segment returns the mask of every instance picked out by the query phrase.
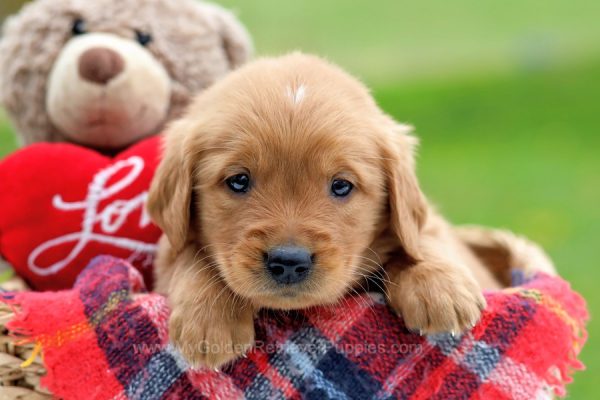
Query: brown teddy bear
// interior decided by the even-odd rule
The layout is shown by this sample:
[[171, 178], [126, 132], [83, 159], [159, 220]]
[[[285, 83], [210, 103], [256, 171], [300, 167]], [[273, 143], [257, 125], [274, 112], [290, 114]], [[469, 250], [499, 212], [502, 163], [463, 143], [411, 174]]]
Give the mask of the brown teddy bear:
[[[31, 145], [0, 161], [0, 206], [0, 271], [8, 267], [6, 260], [36, 289], [68, 288], [91, 255], [110, 254], [128, 259], [150, 276], [152, 271], [145, 269], [160, 232], [147, 219], [143, 210], [143, 201], [158, 158], [159, 138], [140, 139], [159, 133], [167, 122], [178, 116], [194, 94], [202, 90], [247, 60], [253, 51], [247, 30], [230, 12], [216, 5], [194, 0], [34, 0], [6, 21], [0, 41], [0, 103], [7, 111], [22, 145]], [[82, 200], [67, 205], [56, 199]]]
[[206, 88], [222, 76], [248, 59], [251, 52], [251, 41], [245, 29], [231, 13], [218, 6], [194, 0], [37, 0], [25, 6], [17, 15], [7, 20], [0, 46], [0, 101], [14, 124], [22, 145], [43, 141], [57, 142], [66, 141], [109, 152], [117, 151], [149, 135], [158, 133], [168, 121], [178, 115], [194, 93]]

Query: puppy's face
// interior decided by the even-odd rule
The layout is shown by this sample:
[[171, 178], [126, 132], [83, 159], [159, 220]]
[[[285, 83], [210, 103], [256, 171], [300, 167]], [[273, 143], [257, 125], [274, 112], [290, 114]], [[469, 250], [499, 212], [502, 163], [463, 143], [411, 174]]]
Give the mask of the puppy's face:
[[249, 117], [242, 114], [235, 116], [240, 126], [212, 133], [211, 148], [199, 163], [196, 178], [197, 209], [202, 243], [213, 256], [222, 275], [233, 290], [263, 306], [274, 307], [299, 307], [336, 300], [354, 280], [366, 271], [361, 255], [372, 241], [384, 206], [384, 175], [376, 166], [377, 155], [368, 142], [344, 133], [339, 126], [323, 126], [313, 130], [298, 127], [293, 131], [266, 122], [258, 126], [243, 126]]
[[[336, 301], [360, 279], [374, 270], [377, 264], [368, 256], [370, 244], [388, 227], [391, 213], [398, 213], [390, 203], [390, 180], [398, 171], [390, 169], [390, 153], [383, 135], [385, 120], [361, 85], [322, 62], [302, 58], [296, 61], [303, 69], [293, 73], [276, 63], [268, 64], [270, 75], [262, 68], [248, 68], [202, 96], [186, 117], [171, 128], [167, 144], [167, 153], [151, 192], [149, 208], [176, 248], [182, 243], [191, 243], [202, 250], [198, 256], [209, 260], [209, 268], [216, 268], [231, 289], [258, 306], [274, 308], [297, 308]], [[337, 93], [322, 85], [316, 75], [322, 69], [341, 86]]]

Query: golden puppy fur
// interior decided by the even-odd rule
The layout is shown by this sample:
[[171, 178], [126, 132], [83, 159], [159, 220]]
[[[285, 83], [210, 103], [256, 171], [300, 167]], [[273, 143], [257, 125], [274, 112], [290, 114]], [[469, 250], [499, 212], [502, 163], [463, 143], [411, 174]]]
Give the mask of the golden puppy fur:
[[[383, 265], [385, 289], [390, 305], [403, 317], [407, 327], [425, 333], [460, 332], [475, 324], [485, 303], [480, 286], [496, 286], [492, 277], [455, 235], [450, 225], [429, 206], [416, 179], [413, 155], [416, 143], [407, 126], [398, 124], [380, 110], [364, 86], [337, 67], [315, 57], [296, 53], [279, 58], [262, 59], [241, 68], [199, 96], [182, 119], [173, 124], [166, 135], [165, 155], [151, 188], [147, 209], [165, 233], [157, 262], [157, 289], [167, 294], [173, 310], [170, 322], [170, 338], [192, 364], [218, 367], [243, 354], [254, 342], [253, 315], [260, 308], [291, 309], [338, 302]], [[309, 249], [314, 256], [314, 265], [307, 280], [291, 285], [280, 285], [267, 274], [263, 257], [270, 248], [290, 243]], [[243, 173], [250, 175], [251, 187], [246, 194], [233, 193], [225, 183], [228, 177]], [[355, 187], [345, 198], [333, 197], [330, 190], [333, 179], [345, 179]]]

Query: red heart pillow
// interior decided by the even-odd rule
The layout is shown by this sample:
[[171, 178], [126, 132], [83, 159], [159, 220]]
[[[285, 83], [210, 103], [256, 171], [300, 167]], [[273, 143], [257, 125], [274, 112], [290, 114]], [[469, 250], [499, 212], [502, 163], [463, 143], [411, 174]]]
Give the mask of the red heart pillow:
[[161, 232], [150, 220], [144, 207], [148, 189], [159, 161], [160, 137], [152, 137], [133, 146], [113, 158], [108, 157], [88, 148], [62, 143], [57, 144], [41, 143], [24, 148], [0, 162], [0, 253], [33, 288], [41, 290], [57, 290], [72, 287], [78, 274], [94, 256], [106, 254], [130, 260], [143, 274], [147, 281], [151, 283], [153, 255]]

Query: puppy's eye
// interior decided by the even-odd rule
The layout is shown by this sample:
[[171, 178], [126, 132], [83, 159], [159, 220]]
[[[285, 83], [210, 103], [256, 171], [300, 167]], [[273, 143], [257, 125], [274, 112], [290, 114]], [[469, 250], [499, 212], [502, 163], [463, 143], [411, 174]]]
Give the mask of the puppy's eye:
[[226, 184], [233, 192], [238, 193], [245, 193], [249, 191], [250, 185], [250, 178], [248, 174], [237, 174], [226, 179]]
[[355, 186], [350, 182], [346, 180], [342, 179], [334, 179], [331, 185], [331, 193], [336, 197], [345, 197], [349, 195]]
[[78, 18], [73, 22], [72, 29], [72, 34], [76, 36], [81, 35], [87, 33], [86, 24], [85, 20]]
[[137, 30], [135, 31], [136, 35], [136, 38], [140, 45], [145, 46], [147, 46], [153, 39], [151, 34]]

